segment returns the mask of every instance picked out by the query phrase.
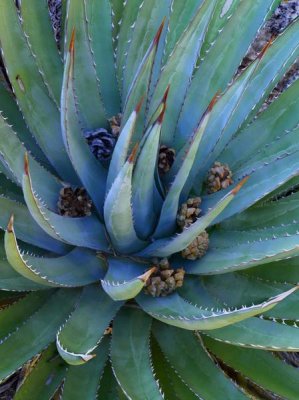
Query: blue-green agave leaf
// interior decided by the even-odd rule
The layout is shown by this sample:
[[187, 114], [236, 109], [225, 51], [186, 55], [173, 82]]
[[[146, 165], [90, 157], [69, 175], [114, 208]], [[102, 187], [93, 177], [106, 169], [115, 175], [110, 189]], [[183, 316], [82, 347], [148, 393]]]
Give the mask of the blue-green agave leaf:
[[120, 134], [113, 151], [112, 157], [110, 162], [107, 180], [106, 187], [106, 192], [110, 189], [114, 181], [127, 160], [129, 153], [129, 149], [132, 142], [133, 135], [135, 131], [136, 123], [140, 110], [143, 100], [142, 98], [136, 107], [133, 111], [121, 130]]
[[26, 203], [31, 215], [44, 231], [54, 238], [68, 244], [100, 250], [104, 250], [108, 248], [108, 244], [104, 227], [95, 215], [77, 218], [64, 217], [53, 212], [46, 208], [42, 201], [32, 187], [32, 180], [30, 175], [28, 158], [26, 153], [25, 158], [25, 165], [22, 184], [24, 196]]
[[76, 182], [75, 174], [64, 149], [61, 133], [59, 111], [55, 103], [49, 96], [49, 92], [41, 74], [35, 58], [26, 39], [18, 14], [15, 2], [11, 1], [0, 2], [0, 36], [3, 55], [8, 75], [14, 91], [19, 106], [30, 130], [33, 134], [44, 153], [49, 160], [52, 166], [62, 178], [72, 183]]
[[59, 327], [65, 320], [71, 311], [79, 295], [80, 291], [76, 289], [59, 289], [51, 292], [46, 302], [21, 325], [18, 330], [14, 331], [5, 341], [0, 344], [1, 365], [0, 368], [0, 380], [2, 381], [18, 369], [27, 361], [40, 352], [50, 343], [55, 339], [55, 335]]
[[166, 257], [170, 255], [178, 252], [184, 249], [202, 232], [211, 224], [214, 220], [227, 206], [234, 198], [243, 185], [247, 180], [247, 177], [241, 182], [232, 190], [218, 202], [214, 208], [210, 210], [203, 216], [197, 219], [197, 221], [195, 222], [181, 233], [171, 238], [161, 239], [156, 240], [152, 244], [148, 245], [145, 249], [139, 252], [138, 255], [146, 257]]
[[121, 252], [133, 253], [139, 250], [147, 244], [138, 238], [134, 227], [133, 214], [131, 203], [132, 193], [132, 180], [133, 164], [137, 148], [136, 146], [135, 148], [127, 161], [120, 171], [112, 185], [107, 195], [104, 206], [104, 214], [105, 224], [110, 238], [115, 249]]
[[15, 236], [13, 224], [13, 217], [11, 217], [5, 235], [5, 249], [7, 258], [10, 264], [16, 272], [28, 279], [42, 285], [58, 287], [60, 286], [69, 287], [83, 286], [99, 280], [104, 276], [105, 270], [105, 263], [92, 251], [81, 248], [76, 248], [66, 255], [61, 257], [56, 258], [38, 257], [22, 252], [19, 247]]
[[62, 358], [68, 363], [72, 365], [78, 365], [83, 364], [95, 357], [94, 351], [103, 336], [105, 330], [123, 303], [114, 301], [104, 292], [100, 286], [93, 284], [85, 287], [73, 313], [69, 317], [65, 324], [62, 325], [57, 334], [56, 342], [58, 351]]
[[[76, 95], [79, 117], [80, 121], [85, 129], [95, 129], [101, 127], [105, 128], [108, 124], [107, 118], [109, 117], [105, 108], [103, 101], [99, 79], [98, 80], [93, 49], [93, 42], [90, 36], [89, 24], [90, 22], [88, 18], [90, 17], [89, 8], [85, 9], [85, 1], [81, 0], [73, 0], [67, 2], [66, 31], [66, 43], [72, 43], [73, 32], [76, 31], [76, 60], [72, 71], [74, 78], [74, 88]], [[68, 56], [68, 49], [66, 44], [65, 51], [65, 60]], [[89, 0], [88, 3], [93, 3], [93, 0]], [[104, 40], [102, 36], [101, 43]]]
[[[154, 322], [154, 334], [163, 352], [176, 372], [188, 387], [200, 398], [213, 399], [219, 399], [223, 398], [228, 399], [244, 400], [248, 398], [233, 384], [231, 380], [224, 375], [222, 371], [213, 361], [209, 356], [198, 339], [190, 332], [172, 327], [159, 323]], [[177, 357], [178, 353], [184, 357]]]
[[112, 36], [112, 6], [110, 0], [84, 0], [87, 30], [91, 51], [93, 57], [94, 65], [99, 82], [102, 98], [107, 114], [110, 116], [116, 115], [119, 111], [120, 103], [120, 97], [116, 77], [116, 72], [113, 49]]
[[[195, 72], [187, 93], [177, 127], [177, 137], [181, 135], [185, 136], [184, 132], [192, 133], [198, 122], [202, 114], [217, 91], [223, 91], [231, 80], [242, 59], [255, 36], [257, 31], [264, 22], [266, 16], [273, 8], [278, 1], [269, 0], [258, 0], [253, 3], [245, 1], [241, 1], [238, 7], [226, 23], [220, 35], [218, 35], [214, 44], [201, 62]], [[184, 145], [184, 140], [176, 141], [176, 147], [180, 148]], [[206, 95], [198, 96], [198, 89]]]
[[96, 160], [83, 136], [79, 123], [76, 108], [74, 93], [74, 81], [73, 83], [75, 59], [74, 61], [75, 31], [73, 31], [69, 49], [66, 57], [63, 82], [61, 100], [61, 122], [63, 138], [66, 149], [72, 163], [81, 181], [91, 197], [100, 215], [102, 215], [102, 210], [105, 194], [104, 190], [107, 172], [101, 164]]
[[136, 400], [142, 400], [146, 399], [157, 400], [163, 400], [158, 384], [155, 379], [151, 363], [149, 342], [150, 338], [151, 318], [138, 309], [133, 309], [123, 308], [118, 314], [114, 322], [111, 349], [111, 359], [114, 373], [121, 388], [127, 397]]
[[101, 379], [108, 356], [109, 352], [109, 337], [107, 336], [101, 340], [101, 342], [94, 351], [95, 357], [87, 363], [83, 364], [84, 365], [69, 366], [65, 379], [63, 387], [62, 396], [62, 400], [70, 400], [95, 399], [96, 397], [100, 379]]
[[299, 287], [294, 287], [289, 290], [259, 304], [250, 306], [243, 306], [239, 308], [231, 309], [230, 308], [205, 310], [198, 306], [191, 304], [177, 293], [165, 297], [155, 298], [141, 293], [136, 299], [143, 310], [156, 319], [170, 325], [189, 330], [213, 330], [221, 328], [263, 313], [269, 310], [297, 290]]
[[186, 93], [200, 50], [216, 1], [210, 0], [203, 3], [186, 29], [177, 43], [162, 70], [153, 95], [149, 110], [149, 116], [156, 109], [160, 98], [162, 97], [167, 85], [171, 83], [171, 88], [169, 93], [165, 118], [162, 129], [162, 139], [164, 144], [171, 145], [172, 137]]
[[101, 280], [102, 286], [105, 291], [114, 301], [127, 300], [136, 297], [140, 291], [141, 291], [149, 277], [156, 271], [156, 267], [146, 270], [148, 266], [133, 261], [128, 259], [124, 259], [108, 258], [108, 270], [104, 278]]
[[156, 197], [155, 195], [156, 185], [155, 181], [157, 164], [157, 157], [159, 148], [161, 128], [166, 107], [166, 103], [169, 87], [168, 87], [162, 99], [162, 109], [156, 120], [146, 133], [140, 153], [137, 159], [133, 177], [133, 211], [136, 231], [139, 237], [146, 239], [153, 231], [157, 221], [157, 217], [155, 205]]
[[192, 138], [188, 144], [187, 150], [183, 149], [183, 156], [181, 153], [181, 157], [177, 157], [177, 162], [180, 166], [176, 175], [167, 194], [163, 204], [157, 227], [154, 234], [155, 238], [164, 237], [174, 233], [176, 226], [176, 218], [179, 206], [180, 196], [193, 165], [196, 155], [207, 125], [216, 100], [216, 98], [214, 98], [211, 103], [206, 112], [203, 116]]

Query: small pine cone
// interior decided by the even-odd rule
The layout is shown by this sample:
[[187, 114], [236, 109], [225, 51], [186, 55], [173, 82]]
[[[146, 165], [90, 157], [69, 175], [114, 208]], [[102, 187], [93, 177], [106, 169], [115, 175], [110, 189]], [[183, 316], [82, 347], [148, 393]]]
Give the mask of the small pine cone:
[[122, 118], [122, 114], [120, 113], [118, 113], [118, 114], [112, 117], [108, 120], [110, 125], [110, 129], [112, 133], [116, 138], [119, 136], [121, 123]]
[[82, 217], [87, 216], [91, 214], [92, 202], [84, 188], [78, 188], [74, 189], [70, 187], [65, 187], [60, 190], [60, 195], [59, 200], [57, 204], [60, 215], [70, 217]]
[[88, 130], [83, 133], [91, 150], [95, 157], [101, 161], [109, 161], [112, 155], [116, 141], [116, 137], [105, 129], [103, 128], [92, 130]]
[[208, 232], [204, 231], [194, 240], [192, 241], [188, 247], [181, 252], [182, 257], [186, 259], [193, 260], [199, 259], [203, 257], [206, 253], [208, 249], [209, 245], [209, 237]]
[[208, 191], [209, 194], [214, 193], [223, 189], [225, 189], [233, 183], [232, 177], [232, 173], [227, 164], [223, 164], [219, 162], [215, 162], [210, 170], [209, 169], [207, 181]]
[[168, 172], [173, 164], [175, 159], [175, 150], [164, 145], [162, 145], [159, 150], [158, 165], [159, 173], [164, 174]]
[[175, 270], [171, 268], [167, 258], [165, 258], [156, 263], [155, 265], [157, 268], [156, 272], [150, 277], [146, 283], [145, 293], [150, 295], [154, 297], [166, 296], [174, 292], [177, 288], [182, 286], [184, 278], [185, 271], [181, 268]]
[[187, 227], [188, 227], [193, 223], [194, 223], [199, 216], [201, 211], [199, 207], [201, 203], [201, 199], [200, 197], [197, 197], [193, 198], [189, 198], [186, 203], [182, 204], [179, 211], [177, 215], [177, 224], [182, 230]]

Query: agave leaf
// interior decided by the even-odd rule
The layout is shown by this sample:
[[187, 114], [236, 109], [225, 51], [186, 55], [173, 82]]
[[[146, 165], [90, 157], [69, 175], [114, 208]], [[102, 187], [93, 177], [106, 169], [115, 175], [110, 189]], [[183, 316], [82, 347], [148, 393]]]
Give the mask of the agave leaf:
[[[170, 12], [170, 7], [172, 0], [166, 0], [162, 2], [158, 0], [153, 0], [150, 2], [145, 1], [140, 4], [137, 16], [134, 22], [133, 34], [132, 34], [127, 56], [125, 62], [125, 66], [123, 74], [123, 85], [122, 87], [123, 101], [129, 97], [129, 93], [134, 85], [134, 81], [139, 74], [138, 72], [147, 57], [145, 54], [149, 54], [150, 48], [158, 46], [159, 38], [152, 39], [158, 30], [160, 38], [165, 20], [168, 16]], [[167, 84], [165, 84], [163, 91], [164, 91]], [[161, 98], [163, 93], [158, 97]], [[140, 98], [140, 93], [137, 97]], [[152, 58], [152, 64], [154, 61]]]
[[188, 8], [184, 3], [179, 0], [174, 0], [172, 4], [170, 17], [169, 18], [169, 27], [167, 31], [165, 47], [164, 46], [163, 65], [173, 50], [182, 34], [186, 29], [188, 24], [192, 19], [200, 6], [203, 2], [203, 0], [192, 0], [188, 2]]
[[0, 274], [0, 289], [4, 291], [14, 291], [15, 293], [22, 292], [47, 289], [47, 287], [43, 285], [39, 285], [33, 282], [26, 279], [17, 273], [12, 269], [10, 265], [5, 259], [1, 259], [0, 264], [1, 271]]
[[74, 84], [73, 80], [74, 74], [74, 65], [78, 62], [76, 56], [76, 63], [74, 59], [75, 31], [73, 31], [73, 35], [71, 39], [69, 50], [66, 57], [62, 90], [61, 101], [61, 122], [63, 138], [66, 149], [72, 163], [81, 181], [91, 197], [100, 215], [102, 215], [102, 210], [105, 194], [103, 189], [105, 185], [106, 176], [106, 172], [103, 166], [96, 160], [82, 134], [79, 123], [76, 108], [74, 94]]
[[56, 342], [58, 351], [62, 358], [68, 363], [72, 365], [78, 365], [83, 364], [95, 357], [94, 351], [101, 339], [110, 322], [114, 317], [120, 307], [122, 306], [123, 302], [113, 302], [100, 287], [95, 285], [90, 285], [84, 287], [79, 301], [74, 311], [64, 325], [61, 326], [57, 335]]
[[157, 158], [159, 148], [161, 128], [166, 105], [166, 101], [169, 87], [165, 93], [162, 102], [163, 107], [159, 116], [151, 128], [150, 127], [146, 133], [141, 151], [137, 159], [133, 177], [133, 211], [135, 222], [135, 228], [138, 235], [145, 239], [153, 232], [157, 218], [155, 207], [155, 181]]
[[28, 318], [41, 307], [45, 304], [49, 296], [49, 292], [43, 291], [38, 291], [27, 294], [22, 298], [15, 302], [11, 305], [3, 309], [1, 309], [0, 314], [1, 327], [0, 330], [0, 343], [7, 339], [8, 336], [13, 332], [17, 331]]
[[[186, 331], [155, 322], [154, 325], [154, 334], [162, 350], [176, 372], [190, 389], [200, 398], [214, 399], [218, 399], [222, 398], [239, 400], [247, 398], [223, 373], [219, 367], [214, 363], [200, 343], [191, 332]], [[177, 357], [178, 353], [184, 355], [184, 357]]]
[[246, 275], [250, 278], [256, 279], [264, 281], [274, 282], [285, 283], [296, 285], [299, 281], [299, 271], [298, 267], [299, 263], [299, 257], [294, 257], [289, 259], [286, 259], [268, 264], [266, 269], [264, 265], [262, 265], [246, 271]]
[[226, 24], [238, 7], [242, 0], [218, 0], [210, 23], [206, 34], [204, 42], [201, 49], [201, 53], [199, 63], [203, 60], [210, 49], [214, 44], [218, 37], [218, 36], [222, 34], [222, 31]]
[[170, 145], [179, 114], [193, 71], [206, 31], [208, 25], [215, 5], [215, 0], [210, 1], [205, 1], [196, 14], [179, 40], [172, 53], [162, 70], [153, 95], [149, 110], [149, 116], [157, 107], [157, 103], [162, 96], [166, 86], [171, 83], [171, 87], [168, 99], [167, 108], [162, 129], [162, 138], [164, 143]]
[[[249, 167], [246, 171], [251, 173], [250, 183], [241, 191], [238, 197], [238, 201], [234, 203], [234, 207], [228, 206], [220, 216], [215, 219], [214, 223], [218, 223], [231, 216], [241, 212], [242, 211], [258, 201], [266, 195], [276, 189], [284, 183], [299, 173], [298, 147], [296, 142], [289, 153], [287, 149], [282, 155], [280, 151], [276, 154], [272, 154], [268, 161], [267, 157], [263, 163], [262, 161], [256, 171]], [[209, 196], [203, 197], [203, 210], [211, 208], [223, 194], [216, 193]], [[271, 174], [269, 174], [269, 169], [271, 169]]]
[[140, 109], [143, 100], [140, 100], [136, 108], [132, 112], [128, 119], [121, 130], [120, 134], [113, 151], [112, 157], [110, 162], [107, 180], [106, 187], [106, 192], [110, 189], [114, 181], [127, 160], [129, 153], [129, 149], [132, 142], [133, 133], [135, 132], [136, 123]]
[[[233, 170], [239, 171], [247, 165], [253, 167], [255, 161], [263, 159], [268, 152], [275, 153], [275, 145], [281, 147], [281, 150], [286, 150], [288, 146], [285, 141], [288, 137], [291, 138], [293, 143], [297, 141], [292, 138], [298, 131], [297, 126], [299, 121], [298, 114], [299, 110], [298, 99], [298, 95], [299, 81], [296, 81], [274, 102], [249, 126], [245, 128], [232, 140], [219, 157], [223, 161], [228, 163]], [[238, 160], [236, 160], [237, 147], [243, 149], [242, 153], [238, 152]], [[257, 132], [263, 131], [263, 135], [258, 135]], [[284, 106], [288, 103], [288, 107]]]
[[[266, 320], [259, 318], [251, 318], [245, 321], [239, 322], [237, 324], [208, 332], [208, 336], [209, 336], [218, 341], [243, 347], [275, 351], [299, 351], [299, 333], [297, 324], [295, 322], [291, 325], [289, 325], [275, 321]], [[207, 335], [206, 331], [203, 335]]]
[[[223, 276], [214, 276], [203, 278], [203, 284], [206, 290], [213, 296], [218, 299], [227, 307], [239, 307], [243, 304], [256, 304], [264, 299], [266, 297], [274, 297], [287, 290], [292, 288], [293, 284], [284, 283], [280, 283], [273, 281], [266, 281], [252, 274], [248, 276], [245, 271], [245, 274], [235, 273], [227, 274]], [[296, 320], [298, 317], [298, 305], [299, 293], [295, 292], [292, 296], [290, 296], [274, 308], [262, 314], [267, 318], [273, 318], [291, 320]], [[193, 302], [195, 300], [191, 297], [192, 291], [188, 292], [188, 288], [184, 286], [182, 291], [187, 299]], [[196, 278], [192, 284], [194, 285], [198, 284]], [[221, 285], [221, 291], [218, 290]]]
[[228, 309], [204, 310], [197, 306], [191, 304], [179, 295], [175, 293], [166, 297], [156, 298], [151, 297], [141, 293], [137, 298], [137, 302], [143, 309], [146, 312], [156, 319], [167, 324], [175, 326], [183, 329], [192, 330], [212, 330], [224, 327], [260, 314], [265, 312], [270, 309], [290, 295], [299, 288], [295, 287], [270, 299], [259, 304], [232, 309]]
[[28, 128], [24, 120], [23, 116], [16, 103], [12, 93], [6, 89], [2, 83], [0, 83], [0, 107], [1, 113], [3, 117], [7, 121], [7, 125], [11, 126], [14, 131], [17, 132], [17, 136], [24, 145], [27, 150], [34, 154], [37, 160], [47, 167], [47, 169], [53, 171], [48, 161], [45, 156], [40, 149]]
[[108, 362], [106, 366], [102, 377], [100, 381], [100, 385], [98, 393], [98, 399], [113, 400], [126, 400], [127, 398], [123, 392], [120, 388], [116, 379], [113, 373], [112, 368], [109, 361]]
[[[220, 97], [211, 112], [211, 116], [207, 125], [205, 134], [197, 153], [195, 159], [192, 169], [187, 179], [187, 183], [184, 192], [189, 192], [193, 185], [196, 192], [200, 192], [202, 187], [203, 180], [204, 180], [210, 167], [215, 159], [214, 151], [218, 144], [224, 142], [225, 144], [228, 140], [226, 137], [226, 128], [229, 123], [245, 92], [251, 77], [258, 65], [259, 59], [251, 64]], [[188, 139], [189, 131], [184, 131], [181, 136], [175, 139], [177, 143], [183, 144]]]
[[276, 201], [265, 202], [254, 206], [239, 214], [234, 216], [221, 224], [221, 229], [223, 232], [227, 230], [230, 231], [244, 231], [245, 233], [266, 230], [272, 228], [276, 229], [285, 225], [290, 225], [294, 222], [294, 226], [299, 218], [299, 206], [298, 202], [299, 198], [299, 193], [294, 193], [291, 195]]
[[[119, 112], [120, 102], [120, 95], [118, 91], [113, 50], [112, 41], [112, 8], [109, 0], [84, 0], [86, 19], [87, 31], [97, 76], [100, 83], [100, 88], [103, 102], [109, 116], [115, 115]], [[100, 36], [101, 40], [97, 40]]]
[[0, 32], [1, 44], [7, 72], [19, 105], [28, 126], [43, 151], [46, 155], [54, 169], [67, 181], [74, 182], [74, 173], [65, 151], [61, 135], [59, 112], [55, 104], [49, 96], [48, 90], [39, 71], [34, 57], [27, 42], [18, 17], [16, 7], [13, 1], [8, 1], [0, 3]]
[[185, 229], [182, 233], [175, 236], [169, 239], [159, 239], [155, 241], [149, 245], [143, 250], [137, 254], [144, 257], [149, 257], [153, 256], [160, 257], [166, 257], [170, 255], [178, 252], [184, 249], [202, 232], [210, 225], [213, 221], [227, 206], [233, 199], [247, 179], [245, 179], [218, 202], [214, 208], [209, 211], [205, 215], [201, 217], [187, 229]]
[[[58, 258], [37, 257], [32, 255], [21, 252], [16, 239], [13, 226], [13, 217], [11, 217], [8, 227], [5, 233], [5, 249], [7, 258], [10, 264], [18, 273], [26, 278], [42, 285], [58, 287], [63, 286], [68, 287], [83, 286], [99, 280], [104, 276], [105, 270], [105, 266], [104, 261], [97, 257], [94, 252], [84, 249], [76, 248], [66, 255]], [[84, 264], [84, 269], [81, 268]]]
[[127, 300], [136, 297], [140, 291], [141, 291], [150, 275], [155, 272], [156, 268], [152, 268], [146, 271], [147, 266], [138, 263], [127, 259], [122, 259], [108, 258], [108, 271], [104, 278], [101, 280], [102, 286], [105, 291], [114, 301]]
[[98, 219], [94, 215], [76, 218], [64, 217], [53, 212], [47, 209], [43, 204], [36, 193], [33, 191], [29, 169], [29, 162], [26, 154], [25, 159], [25, 167], [23, 177], [23, 191], [25, 200], [28, 208], [32, 216], [42, 229], [52, 237], [63, 242], [82, 247], [92, 248], [98, 250], [104, 250], [108, 248], [108, 244], [104, 227]]
[[26, 39], [35, 58], [37, 66], [51, 97], [59, 109], [60, 102], [60, 94], [62, 82], [63, 68], [61, 59], [57, 49], [49, 16], [49, 11], [47, 5], [39, 0], [23, 0], [20, 4], [21, 20], [23, 29]]
[[[68, 1], [66, 28], [66, 33], [67, 43], [71, 43], [74, 29], [76, 33], [76, 61], [74, 67], [74, 88], [76, 95], [80, 120], [85, 128], [92, 129], [103, 127], [107, 127], [107, 119], [108, 115], [103, 102], [100, 84], [95, 66], [95, 61], [92, 46], [93, 42], [89, 36], [88, 25], [89, 21], [84, 6], [85, 2], [81, 0]], [[65, 47], [65, 59], [69, 56]]]
[[107, 361], [109, 350], [109, 341], [108, 337], [104, 337], [99, 345], [95, 350], [95, 358], [80, 366], [69, 366], [63, 387], [62, 400], [71, 400], [92, 399], [96, 398], [100, 378], [103, 373], [104, 368]]
[[139, 239], [136, 234], [133, 222], [133, 214], [131, 205], [132, 187], [132, 179], [133, 163], [137, 149], [135, 146], [134, 151], [120, 171], [115, 180], [107, 195], [104, 206], [104, 215], [106, 228], [115, 249], [121, 252], [133, 253], [141, 249], [146, 243]]
[[56, 332], [59, 327], [63, 322], [72, 309], [80, 291], [76, 289], [60, 289], [51, 293], [44, 305], [43, 305], [15, 331], [0, 345], [1, 364], [0, 369], [0, 379], [3, 380], [10, 375], [30, 359], [45, 348], [48, 344], [54, 340]]
[[18, 186], [6, 176], [6, 173], [4, 176], [4, 173], [0, 173], [0, 189], [1, 197], [9, 198], [10, 199], [14, 201], [16, 201], [20, 203], [24, 203], [23, 194], [21, 188]]
[[119, 36], [120, 28], [124, 14], [124, 9], [126, 5], [126, 3], [121, 0], [112, 0], [110, 1], [111, 7], [111, 17], [112, 15], [111, 22], [112, 40], [113, 47], [114, 53], [114, 58], [116, 58], [117, 51], [119, 43]]
[[[15, 133], [5, 120], [1, 114], [0, 117], [0, 145], [1, 161], [8, 172], [7, 176], [17, 184], [21, 186], [23, 171], [24, 157], [26, 149], [20, 141]], [[31, 172], [40, 189], [40, 193], [47, 201], [49, 207], [56, 208], [57, 204], [57, 194], [61, 188], [61, 184], [58, 179], [41, 166], [29, 154], [29, 158], [31, 163]], [[47, 185], [43, 184], [47, 181]]]
[[151, 324], [151, 319], [138, 309], [127, 309], [123, 308], [118, 314], [114, 322], [113, 329], [113, 333], [111, 347], [111, 357], [114, 374], [121, 388], [128, 398], [136, 400], [150, 399], [153, 400], [159, 400], [163, 398], [153, 374], [150, 357], [149, 340]]
[[66, 373], [66, 364], [62, 363], [57, 354], [55, 344], [51, 344], [46, 350], [42, 352], [38, 360], [33, 369], [17, 391], [14, 397], [17, 400], [22, 400], [27, 397], [33, 400], [39, 400], [43, 398], [51, 398], [55, 393], [57, 389], [65, 377]]
[[290, 235], [290, 236], [274, 238], [267, 240], [259, 240], [259, 236], [255, 239], [258, 241], [247, 244], [245, 243], [238, 245], [233, 244], [233, 248], [218, 249], [207, 253], [205, 257], [199, 261], [195, 261], [192, 265], [187, 261], [185, 266], [188, 273], [204, 275], [215, 274], [221, 274], [244, 269], [294, 256], [299, 254], [298, 245], [299, 241], [298, 234]]
[[[3, 234], [4, 233], [0, 232], [0, 237], [1, 241], [0, 248], [0, 290], [5, 291], [9, 291], [20, 292], [33, 290], [37, 290], [47, 289], [47, 287], [43, 285], [38, 285], [38, 284], [28, 280], [22, 276], [17, 273], [14, 269], [12, 269], [6, 258], [5, 253], [3, 238]], [[3, 292], [1, 293], [7, 293]]]
[[[248, 48], [255, 36], [257, 31], [264, 21], [266, 15], [273, 7], [275, 2], [272, 0], [257, 0], [253, 4], [246, 1], [240, 2], [239, 6], [225, 25], [222, 32], [217, 38], [215, 43], [203, 60], [196, 71], [189, 87], [179, 120], [176, 134], [180, 136], [184, 132], [191, 134], [207, 106], [217, 91], [223, 91], [233, 76]], [[204, 96], [198, 96], [198, 89], [200, 88], [201, 93], [209, 94]], [[211, 64], [213, 67], [211, 71]]]
[[280, 35], [276, 39], [266, 52], [254, 74], [245, 94], [227, 129], [230, 135], [238, 129], [242, 124], [243, 128], [257, 113], [271, 91], [289, 69], [299, 55], [299, 41], [298, 39], [299, 25], [298, 21], [292, 24]]
[[0, 218], [0, 227], [3, 231], [6, 228], [7, 222], [12, 214], [14, 214], [16, 220], [15, 227], [16, 232], [16, 236], [23, 241], [34, 245], [41, 248], [54, 252], [54, 253], [63, 254], [69, 250], [69, 247], [63, 243], [54, 239], [45, 233], [33, 219], [30, 214], [26, 206], [22, 204], [4, 197], [0, 197], [0, 205], [1, 209]]
[[178, 163], [181, 164], [175, 177], [167, 194], [163, 204], [158, 224], [154, 236], [157, 238], [173, 234], [176, 227], [176, 218], [179, 206], [180, 197], [188, 176], [191, 170], [200, 144], [210, 117], [216, 99], [214, 99], [203, 116], [188, 146], [181, 159], [177, 156]]
[[[123, 76], [127, 55], [128, 57], [128, 51], [132, 38], [134, 31], [135, 23], [139, 8], [142, 3], [142, 0], [131, 0], [131, 1], [123, 3], [123, 9], [122, 16], [119, 22], [119, 32], [117, 38], [116, 61], [117, 79], [121, 89], [123, 85]], [[124, 102], [125, 98], [121, 101]]]
[[[128, 90], [127, 96], [125, 98], [123, 115], [122, 120], [122, 125], [124, 125], [131, 114], [140, 98], [145, 95], [148, 95], [149, 88], [153, 67], [154, 62], [161, 35], [164, 25], [164, 20], [163, 20], [154, 38], [151, 42], [143, 58]], [[145, 112], [145, 108], [146, 104], [144, 103], [140, 110], [140, 121], [144, 121]], [[140, 123], [136, 130], [140, 138], [142, 131], [143, 127], [141, 123]], [[129, 72], [132, 74], [132, 71]]]
[[[246, 349], [218, 342], [207, 337], [206, 336], [203, 340], [205, 346], [215, 355], [229, 366], [240, 372], [245, 376], [260, 386], [283, 397], [292, 400], [296, 400], [298, 396], [298, 371], [293, 367], [280, 360], [269, 352], [261, 351], [258, 352], [252, 349]], [[271, 374], [269, 374], [269, 367], [271, 370]]]
[[178, 400], [182, 399], [187, 400], [197, 400], [198, 398], [190, 388], [183, 381], [177, 373], [172, 367], [171, 363], [167, 360], [157, 343], [153, 336], [151, 341], [152, 353], [152, 358], [156, 375], [156, 378], [158, 381], [165, 398], [168, 399]]

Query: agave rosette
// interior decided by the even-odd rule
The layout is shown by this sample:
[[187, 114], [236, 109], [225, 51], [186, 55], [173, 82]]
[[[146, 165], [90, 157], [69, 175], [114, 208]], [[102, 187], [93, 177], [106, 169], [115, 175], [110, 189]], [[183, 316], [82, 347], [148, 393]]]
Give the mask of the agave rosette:
[[[278, 0], [189, 0], [185, 2], [178, 0], [76, 0], [62, 1], [63, 34], [59, 53], [53, 34], [46, 1], [24, 0], [17, 7], [13, 0], [0, 2], [0, 39], [7, 76], [2, 78], [0, 89], [0, 189], [1, 260], [0, 265], [0, 379], [4, 380], [37, 354], [39, 359], [16, 394], [15, 399], [49, 399], [59, 388], [61, 399], [150, 399], [244, 399], [251, 395], [245, 383], [247, 378], [264, 390], [276, 393], [286, 399], [298, 399], [298, 371], [275, 355], [277, 351], [299, 351], [297, 283], [299, 279], [298, 193], [289, 193], [298, 184], [299, 162], [299, 79], [263, 112], [258, 112], [267, 96], [299, 56], [299, 22], [295, 22], [267, 46], [244, 71], [235, 73], [256, 33], [278, 4]], [[108, 119], [122, 112], [121, 130], [108, 167], [94, 157], [84, 137], [83, 131], [108, 127]], [[173, 268], [182, 268], [186, 273], [182, 286], [166, 297], [154, 297], [144, 292], [145, 285], [157, 269], [153, 260], [167, 258]], [[92, 201], [91, 215], [74, 218], [59, 215], [57, 208], [59, 193], [68, 185], [85, 188]], [[234, 184], [210, 195], [206, 189], [207, 174], [215, 160], [227, 164], [232, 172]], [[180, 205], [193, 196], [202, 196], [202, 213], [189, 227], [178, 232], [176, 220]], [[187, 261], [180, 253], [207, 229], [210, 237], [209, 249], [203, 258]], [[177, 156], [169, 172], [159, 177], [156, 158], [161, 144], [174, 148]], [[236, 381], [231, 380], [222, 369], [225, 365], [238, 372]]]

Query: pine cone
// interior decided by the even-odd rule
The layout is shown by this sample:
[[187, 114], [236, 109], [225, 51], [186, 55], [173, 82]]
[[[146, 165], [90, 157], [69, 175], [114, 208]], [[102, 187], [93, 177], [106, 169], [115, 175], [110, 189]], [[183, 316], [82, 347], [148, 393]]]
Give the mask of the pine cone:
[[181, 253], [182, 257], [189, 260], [194, 260], [202, 258], [206, 253], [208, 249], [209, 245], [209, 237], [208, 232], [204, 231], [194, 240], [190, 243], [188, 247], [184, 249]]
[[179, 211], [177, 215], [177, 224], [182, 230], [186, 227], [188, 227], [193, 223], [194, 223], [199, 216], [201, 211], [199, 207], [201, 203], [201, 198], [199, 197], [195, 197], [197, 198], [189, 198], [186, 203], [182, 204]]
[[88, 130], [84, 132], [84, 135], [87, 140], [88, 145], [90, 146], [91, 150], [95, 157], [101, 161], [106, 161], [106, 162], [110, 160], [113, 152], [116, 141], [116, 137], [105, 129], [103, 128], [92, 130]]
[[110, 125], [110, 129], [112, 133], [115, 137], [117, 137], [119, 136], [121, 123], [122, 118], [122, 114], [120, 113], [118, 113], [118, 114], [112, 117], [108, 120]]
[[175, 270], [171, 268], [168, 260], [169, 259], [165, 258], [152, 265], [157, 267], [157, 271], [150, 277], [146, 283], [145, 292], [153, 297], [166, 296], [170, 294], [183, 285], [183, 282], [185, 273], [184, 269], [180, 268]]
[[209, 170], [207, 179], [208, 191], [209, 194], [214, 193], [223, 189], [225, 189], [233, 183], [232, 177], [232, 173], [227, 164], [223, 164], [219, 162], [215, 162], [210, 170]]
[[85, 189], [83, 188], [76, 188], [75, 190], [70, 187], [65, 187], [60, 190], [60, 197], [57, 205], [60, 215], [71, 217], [82, 217], [90, 215], [91, 213], [92, 202], [89, 197]]
[[163, 174], [167, 173], [170, 169], [174, 162], [175, 158], [175, 150], [164, 145], [163, 144], [160, 148], [159, 152], [158, 163], [158, 168], [160, 173]]

